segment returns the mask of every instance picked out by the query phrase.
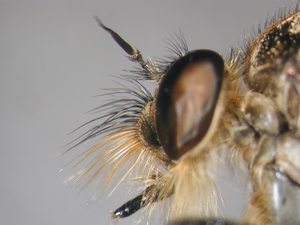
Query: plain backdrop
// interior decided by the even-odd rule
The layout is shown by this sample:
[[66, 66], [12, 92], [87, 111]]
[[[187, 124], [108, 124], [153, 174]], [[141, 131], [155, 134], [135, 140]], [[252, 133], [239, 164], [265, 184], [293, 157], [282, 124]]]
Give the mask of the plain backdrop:
[[[164, 39], [170, 34], [182, 30], [190, 50], [204, 48], [215, 50], [226, 56], [230, 46], [243, 45], [243, 36], [254, 33], [259, 23], [264, 23], [267, 17], [271, 17], [280, 7], [294, 5], [291, 1], [269, 0], [235, 1], [231, 0], [197, 1], [114, 1], [91, 0], [81, 1], [76, 0], [70, 1], [53, 0], [45, 1], [28, 1], [0, 0], [0, 7], [0, 166], [0, 224], [6, 225], [17, 224], [39, 225], [43, 224], [56, 225], [103, 225], [113, 223], [109, 217], [109, 212], [137, 193], [133, 190], [116, 191], [109, 200], [104, 196], [100, 203], [89, 203], [89, 192], [74, 193], [62, 182], [79, 169], [68, 168], [59, 173], [59, 170], [77, 154], [84, 150], [87, 146], [80, 146], [72, 152], [58, 157], [57, 153], [67, 150], [65, 145], [81, 133], [67, 135], [74, 129], [97, 115], [84, 114], [89, 110], [100, 105], [102, 100], [92, 97], [100, 93], [100, 88], [115, 87], [112, 77], [107, 76], [121, 74], [123, 69], [129, 69], [134, 65], [124, 57], [125, 54], [107, 33], [100, 29], [93, 17], [97, 15], [105, 24], [115, 30], [130, 43], [141, 50], [144, 56], [157, 57], [166, 55]], [[226, 171], [224, 177], [219, 179], [226, 201], [222, 209], [225, 217], [239, 219], [243, 212], [247, 199], [245, 178], [236, 175], [234, 179], [229, 179]], [[136, 224], [142, 214], [136, 213], [132, 217], [119, 221], [121, 225]]]

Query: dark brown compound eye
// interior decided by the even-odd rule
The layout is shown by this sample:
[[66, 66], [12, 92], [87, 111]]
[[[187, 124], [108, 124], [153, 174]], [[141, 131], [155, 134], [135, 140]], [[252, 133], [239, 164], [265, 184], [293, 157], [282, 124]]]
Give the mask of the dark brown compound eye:
[[205, 136], [211, 124], [221, 87], [224, 69], [224, 62], [221, 56], [215, 52], [208, 50], [196, 50], [189, 53], [173, 62], [165, 74], [162, 80], [158, 91], [156, 103], [156, 122], [159, 139], [167, 155], [173, 160], [177, 160], [201, 141]]

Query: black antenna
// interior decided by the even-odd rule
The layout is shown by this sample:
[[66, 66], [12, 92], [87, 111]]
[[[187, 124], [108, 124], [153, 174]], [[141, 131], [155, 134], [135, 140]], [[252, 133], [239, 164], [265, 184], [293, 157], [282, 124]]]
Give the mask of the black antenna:
[[98, 22], [99, 26], [105, 30], [110, 33], [110, 34], [123, 50], [129, 55], [131, 60], [138, 63], [142, 66], [143, 69], [145, 69], [151, 78], [151, 79], [156, 80], [160, 77], [160, 73], [158, 68], [155, 66], [151, 60], [150, 61], [146, 61], [144, 60], [142, 55], [139, 50], [134, 50], [131, 46], [131, 45], [126, 42], [123, 38], [114, 31], [111, 29], [105, 26], [97, 16], [95, 16], [96, 21]]

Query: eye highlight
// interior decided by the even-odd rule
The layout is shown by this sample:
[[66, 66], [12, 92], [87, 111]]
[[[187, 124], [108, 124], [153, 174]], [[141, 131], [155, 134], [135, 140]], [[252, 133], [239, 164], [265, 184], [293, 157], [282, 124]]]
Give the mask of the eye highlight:
[[160, 84], [156, 101], [156, 122], [158, 135], [163, 148], [167, 155], [173, 160], [177, 160], [202, 140], [210, 126], [218, 99], [219, 94], [221, 87], [224, 70], [224, 60], [216, 53], [209, 50], [198, 50], [190, 52], [182, 57], [173, 62], [165, 74]]

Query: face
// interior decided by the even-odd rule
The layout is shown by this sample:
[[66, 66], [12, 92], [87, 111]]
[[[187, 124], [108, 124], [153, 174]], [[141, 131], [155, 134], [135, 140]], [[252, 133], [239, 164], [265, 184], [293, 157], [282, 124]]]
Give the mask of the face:
[[[101, 119], [105, 120], [84, 133], [74, 147], [100, 135], [107, 135], [79, 157], [79, 161], [91, 158], [90, 162], [75, 179], [73, 183], [83, 182], [83, 187], [97, 181], [102, 173], [101, 187], [108, 188], [119, 172], [124, 174], [116, 186], [125, 181], [142, 184], [143, 189], [134, 198], [122, 204], [111, 214], [113, 219], [121, 219], [129, 216], [142, 208], [147, 208], [149, 214], [159, 203], [163, 208], [163, 215], [169, 224], [201, 224], [211, 220], [216, 221], [218, 208], [217, 201], [219, 193], [212, 170], [217, 168], [221, 156], [229, 157], [232, 162], [244, 162], [252, 189], [251, 200], [242, 222], [246, 224], [294, 224], [300, 222], [298, 214], [300, 175], [298, 147], [300, 143], [299, 135], [300, 123], [299, 116], [300, 110], [299, 105], [300, 75], [299, 71], [300, 23], [300, 12], [294, 10], [270, 20], [264, 29], [242, 47], [232, 48], [230, 57], [224, 57], [213, 51], [204, 49], [189, 50], [182, 34], [172, 35], [168, 40], [167, 47], [171, 53], [166, 59], [155, 61], [143, 57], [142, 53], [132, 47], [117, 33], [96, 18], [99, 25], [106, 30], [127, 54], [130, 60], [136, 63], [129, 73], [119, 78], [129, 84], [120, 88], [106, 89], [106, 94], [112, 96], [111, 101], [98, 108], [106, 112], [87, 124]], [[152, 82], [156, 88], [152, 94], [143, 83]], [[235, 224], [224, 219], [223, 224]]]

